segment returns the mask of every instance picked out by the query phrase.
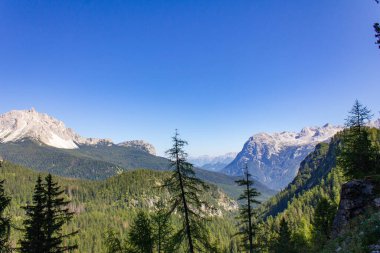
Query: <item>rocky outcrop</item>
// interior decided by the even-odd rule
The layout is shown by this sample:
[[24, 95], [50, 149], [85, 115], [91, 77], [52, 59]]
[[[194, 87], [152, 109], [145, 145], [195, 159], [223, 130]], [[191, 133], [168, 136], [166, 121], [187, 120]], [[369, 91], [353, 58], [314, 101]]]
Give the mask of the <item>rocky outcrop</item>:
[[380, 210], [379, 183], [373, 180], [366, 179], [364, 180], [354, 180], [346, 183], [342, 185], [341, 194], [341, 198], [338, 210], [333, 222], [332, 233], [332, 238], [337, 237], [342, 231], [345, 226], [354, 218], [360, 215], [365, 213], [368, 209], [372, 208]]
[[130, 147], [141, 150], [142, 151], [146, 152], [152, 155], [156, 155], [156, 151], [154, 146], [153, 145], [142, 140], [133, 140], [131, 141], [127, 141], [117, 144], [120, 146], [126, 147]]

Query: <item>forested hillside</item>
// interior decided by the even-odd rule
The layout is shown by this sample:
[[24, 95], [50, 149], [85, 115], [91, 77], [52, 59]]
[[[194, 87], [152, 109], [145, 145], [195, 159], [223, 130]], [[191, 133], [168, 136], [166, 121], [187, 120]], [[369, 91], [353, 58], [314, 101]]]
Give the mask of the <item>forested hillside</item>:
[[[54, 177], [63, 188], [71, 201], [70, 208], [75, 214], [73, 222], [64, 230], [71, 231], [79, 228], [80, 233], [70, 240], [75, 241], [79, 246], [79, 252], [105, 252], [104, 236], [109, 228], [120, 234], [125, 234], [138, 210], [144, 210], [150, 212], [155, 210], [154, 204], [160, 199], [166, 200], [168, 192], [159, 188], [163, 181], [168, 176], [168, 172], [163, 172], [148, 170], [133, 170], [110, 178], [104, 181], [92, 181]], [[13, 225], [17, 228], [21, 228], [25, 212], [20, 208], [31, 201], [34, 186], [38, 173], [32, 170], [5, 161], [0, 169], [0, 179], [5, 179], [5, 193], [12, 198], [11, 205], [7, 212], [12, 218]], [[234, 223], [231, 214], [237, 210], [237, 204], [213, 185], [204, 197], [216, 210], [208, 210], [210, 217], [209, 227], [211, 239], [221, 242], [219, 247], [226, 248], [230, 246], [232, 236], [235, 232]], [[20, 231], [12, 229], [11, 241], [14, 247], [21, 235]]]
[[[168, 159], [150, 154], [141, 150], [131, 147], [125, 147], [116, 145], [100, 144], [93, 146], [88, 146], [84, 145], [77, 149], [60, 149], [40, 144], [28, 139], [22, 141], [5, 143], [0, 143], [0, 154], [6, 160], [43, 172], [48, 172], [53, 174], [72, 178], [96, 180], [103, 180], [124, 171], [138, 168], [142, 168], [156, 170], [167, 170], [170, 168]], [[235, 199], [239, 194], [239, 189], [235, 183], [238, 177], [230, 176], [221, 173], [208, 171], [195, 168], [198, 177], [210, 183], [215, 184], [222, 188], [226, 193]], [[261, 193], [261, 200], [266, 200], [277, 192], [256, 181], [256, 186]]]
[[[259, 216], [263, 217], [263, 222], [259, 222], [256, 239], [257, 246], [261, 252], [278, 252], [279, 242], [284, 235], [284, 231], [288, 231], [288, 245], [292, 245], [293, 251], [288, 252], [321, 252], [324, 244], [329, 238], [320, 239], [327, 235], [319, 235], [316, 228], [318, 226], [316, 218], [318, 205], [322, 202], [326, 203], [325, 209], [331, 209], [330, 213], [326, 213], [326, 215], [334, 215], [339, 204], [341, 185], [349, 179], [345, 176], [342, 169], [337, 166], [337, 157], [340, 151], [344, 132], [340, 132], [333, 138], [329, 144], [325, 143], [318, 144], [314, 152], [313, 152], [301, 163], [298, 175], [288, 187], [270, 199], [258, 209]], [[375, 146], [379, 146], [380, 134], [380, 130], [373, 128], [368, 130], [370, 134], [370, 138]], [[286, 224], [282, 222], [286, 220]]]

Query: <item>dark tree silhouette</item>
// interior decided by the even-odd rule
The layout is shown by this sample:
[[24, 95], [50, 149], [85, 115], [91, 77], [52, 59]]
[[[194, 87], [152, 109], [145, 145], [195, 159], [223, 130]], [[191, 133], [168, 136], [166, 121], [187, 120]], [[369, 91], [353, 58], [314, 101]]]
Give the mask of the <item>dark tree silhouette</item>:
[[10, 221], [9, 217], [5, 216], [4, 213], [5, 209], [9, 206], [11, 199], [7, 196], [6, 195], [4, 189], [4, 180], [0, 182], [0, 251], [1, 253], [10, 251], [9, 241], [10, 231]]
[[254, 218], [255, 220], [254, 213], [254, 204], [261, 204], [256, 198], [261, 194], [253, 186], [254, 183], [248, 170], [248, 166], [249, 165], [245, 164], [244, 171], [244, 178], [236, 181], [237, 184], [244, 187], [244, 191], [238, 199], [245, 202], [240, 207], [240, 213], [237, 218], [240, 222], [239, 227], [240, 225], [240, 230], [238, 234], [242, 236], [242, 242], [244, 247], [249, 250], [250, 253], [253, 253], [254, 248], [253, 244], [253, 240], [255, 227]]
[[73, 215], [67, 208], [69, 201], [65, 201], [62, 196], [63, 192], [57, 184], [54, 182], [50, 174], [45, 178], [46, 182], [43, 184], [40, 175], [38, 178], [35, 186], [32, 205], [29, 205], [24, 208], [25, 209], [27, 218], [24, 222], [25, 232], [24, 238], [20, 241], [21, 247], [21, 252], [30, 253], [59, 253], [76, 249], [78, 245], [62, 245], [65, 239], [77, 233], [77, 230], [69, 234], [62, 234], [62, 226], [71, 220]]
[[[378, 23], [376, 23], [374, 24], [375, 36], [377, 40], [376, 43], [380, 49], [380, 24]], [[377, 4], [378, 3], [379, 5], [379, 0], [375, 0]]]
[[187, 145], [187, 141], [181, 140], [178, 133], [177, 130], [172, 138], [173, 142], [173, 147], [166, 152], [171, 160], [172, 176], [166, 181], [164, 185], [170, 191], [170, 209], [168, 213], [171, 214], [176, 210], [182, 215], [183, 225], [174, 236], [177, 245], [181, 244], [187, 237], [188, 249], [190, 253], [194, 253], [196, 249], [201, 250], [201, 247], [208, 245], [207, 234], [204, 225], [206, 215], [204, 211], [209, 207], [207, 203], [201, 200], [199, 196], [203, 191], [208, 189], [208, 186], [202, 181], [196, 177], [193, 169], [193, 165], [186, 161], [187, 155], [184, 150], [185, 145]]
[[62, 234], [62, 226], [73, 218], [74, 213], [69, 211], [68, 205], [71, 201], [66, 201], [63, 195], [64, 191], [59, 188], [58, 183], [54, 182], [51, 173], [45, 179], [44, 189], [45, 205], [44, 215], [45, 215], [44, 223], [45, 243], [44, 248], [46, 252], [61, 252], [70, 251], [77, 248], [77, 245], [62, 245], [64, 240], [74, 235], [79, 231], [77, 231], [67, 234]]
[[39, 175], [34, 189], [33, 200], [31, 205], [27, 205], [24, 209], [26, 212], [27, 219], [23, 222], [25, 229], [25, 233], [24, 237], [20, 242], [21, 248], [21, 252], [26, 253], [37, 253], [41, 252], [41, 249], [44, 249], [44, 245], [45, 239], [43, 227], [44, 225], [45, 216], [44, 212], [45, 202], [44, 190], [42, 184], [42, 180]]

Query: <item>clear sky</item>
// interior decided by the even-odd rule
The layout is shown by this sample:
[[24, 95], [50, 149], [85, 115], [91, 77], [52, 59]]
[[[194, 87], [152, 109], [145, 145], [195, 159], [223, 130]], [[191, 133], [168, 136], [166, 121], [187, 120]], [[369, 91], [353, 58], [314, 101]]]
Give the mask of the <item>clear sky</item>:
[[253, 134], [264, 131], [270, 132], [287, 130], [298, 131], [304, 126], [322, 125], [327, 122], [341, 125], [356, 97], [376, 113], [380, 110], [380, 50], [376, 48], [372, 24], [380, 19], [380, 6], [371, 0], [321, 0], [317, 1], [295, 0], [290, 1], [270, 0], [192, 0], [78, 1], [33, 1], [5, 0], [0, 2], [0, 112], [35, 107], [37, 111], [45, 112], [61, 120], [85, 137], [111, 138], [116, 142], [133, 139], [144, 139], [154, 144], [160, 154], [170, 147], [173, 130], [178, 127], [183, 138], [189, 141], [188, 152], [192, 155], [214, 155], [232, 151], [240, 151], [245, 141]]

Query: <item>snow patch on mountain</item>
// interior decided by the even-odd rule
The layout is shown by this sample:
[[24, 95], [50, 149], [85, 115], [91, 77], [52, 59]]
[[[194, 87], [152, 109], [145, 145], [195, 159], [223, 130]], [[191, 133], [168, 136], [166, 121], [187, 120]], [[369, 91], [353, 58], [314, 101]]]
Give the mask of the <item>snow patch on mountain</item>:
[[313, 150], [318, 143], [323, 142], [328, 142], [332, 136], [343, 129], [343, 127], [327, 124], [322, 127], [305, 127], [299, 132], [264, 133], [260, 133], [253, 136], [245, 143], [242, 150], [232, 162], [221, 171], [230, 175], [242, 175], [242, 170], [246, 163], [250, 172], [254, 178], [273, 189], [279, 190], [286, 186], [296, 176], [300, 162]]
[[[0, 115], [0, 142], [2, 143], [22, 141], [24, 139], [31, 139], [38, 142], [52, 147], [66, 149], [76, 149], [83, 145], [103, 145], [112, 146], [113, 144], [112, 140], [108, 139], [89, 138], [85, 138], [77, 134], [71, 129], [66, 127], [64, 123], [44, 113], [39, 113], [33, 108], [29, 110], [13, 110], [4, 114]], [[134, 148], [146, 149], [147, 152], [151, 153], [155, 153], [154, 147], [150, 144], [142, 141], [132, 141], [130, 145], [133, 145]], [[139, 147], [140, 144], [143, 147]]]

